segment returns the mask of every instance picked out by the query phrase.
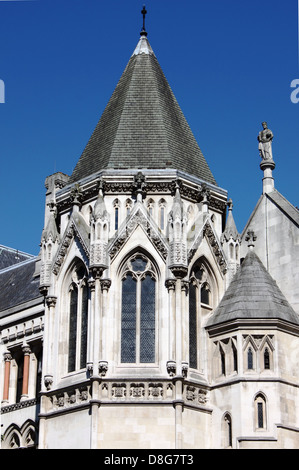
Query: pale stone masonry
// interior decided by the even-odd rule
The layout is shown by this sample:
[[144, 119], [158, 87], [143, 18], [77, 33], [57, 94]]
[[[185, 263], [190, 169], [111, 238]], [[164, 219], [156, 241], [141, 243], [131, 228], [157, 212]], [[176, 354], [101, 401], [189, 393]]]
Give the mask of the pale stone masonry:
[[299, 448], [299, 281], [299, 212], [275, 188], [273, 175], [272, 134], [265, 122], [259, 140], [263, 176], [262, 193], [242, 233], [238, 232], [233, 215], [233, 204], [226, 190], [218, 186], [171, 90], [143, 29], [136, 48], [72, 175], [57, 173], [46, 178], [45, 218], [39, 255], [35, 257], [0, 246], [1, 404], [2, 448], [77, 449], [134, 449]]

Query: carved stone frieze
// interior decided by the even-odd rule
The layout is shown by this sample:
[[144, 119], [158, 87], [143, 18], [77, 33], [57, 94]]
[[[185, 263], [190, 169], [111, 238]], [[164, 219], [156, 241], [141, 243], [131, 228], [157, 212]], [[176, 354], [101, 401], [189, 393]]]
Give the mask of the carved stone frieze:
[[190, 385], [185, 385], [184, 390], [184, 396], [187, 403], [191, 403], [195, 405], [205, 405], [208, 401], [208, 395], [207, 390], [197, 386], [188, 384]]
[[83, 387], [74, 388], [70, 390], [58, 392], [50, 396], [49, 398], [52, 405], [52, 409], [55, 410], [64, 409], [80, 405], [85, 404], [91, 399], [90, 390], [90, 386], [81, 386]]
[[35, 335], [39, 336], [43, 332], [44, 328], [44, 317], [36, 317], [38, 318], [31, 319], [8, 328], [4, 328], [1, 332], [1, 341], [5, 344], [11, 343], [22, 338], [26, 337], [35, 336]]

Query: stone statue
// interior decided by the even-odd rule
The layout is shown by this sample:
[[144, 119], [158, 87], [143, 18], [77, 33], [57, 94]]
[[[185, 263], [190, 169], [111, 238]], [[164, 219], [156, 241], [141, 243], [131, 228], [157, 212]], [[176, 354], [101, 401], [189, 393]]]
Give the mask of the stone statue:
[[262, 123], [263, 129], [259, 134], [258, 136], [259, 146], [259, 151], [262, 159], [265, 160], [273, 160], [272, 149], [272, 145], [273, 135], [272, 131], [268, 129], [266, 121]]

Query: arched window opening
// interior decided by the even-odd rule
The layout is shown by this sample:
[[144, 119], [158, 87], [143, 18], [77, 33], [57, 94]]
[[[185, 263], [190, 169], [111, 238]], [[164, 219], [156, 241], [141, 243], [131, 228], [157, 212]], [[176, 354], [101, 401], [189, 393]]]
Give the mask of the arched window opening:
[[238, 372], [238, 361], [237, 350], [234, 344], [232, 343], [233, 362], [233, 368], [234, 372]]
[[197, 319], [196, 296], [196, 286], [191, 282], [189, 290], [189, 363], [191, 368], [197, 368]]
[[205, 260], [202, 258], [195, 263], [190, 272], [189, 295], [189, 364], [191, 368], [201, 369], [200, 342], [200, 330], [202, 323], [202, 319], [212, 311], [212, 306], [216, 283], [212, 271]]
[[117, 199], [113, 201], [114, 213], [114, 229], [117, 230], [118, 230], [119, 226], [119, 217], [120, 207], [120, 203], [118, 199]]
[[80, 266], [75, 269], [72, 277], [73, 281], [70, 287], [69, 298], [69, 324], [68, 347], [68, 372], [72, 372], [79, 369], [86, 367], [87, 349], [87, 338], [89, 289], [87, 283], [87, 274], [84, 266]]
[[126, 216], [129, 216], [132, 209], [132, 200], [128, 199], [126, 201]]
[[248, 370], [252, 370], [253, 368], [253, 354], [252, 349], [253, 348], [249, 347], [247, 353], [247, 366]]
[[221, 346], [220, 349], [220, 357], [221, 369], [221, 373], [222, 375], [226, 375], [226, 367], [225, 358], [225, 354]]
[[264, 369], [270, 369], [270, 356], [269, 349], [266, 347], [264, 351]]
[[149, 199], [148, 203], [147, 204], [147, 208], [150, 215], [152, 218], [154, 215], [154, 208], [155, 204], [153, 199]]
[[206, 282], [202, 285], [201, 290], [201, 303], [208, 305], [210, 305], [210, 291], [209, 284]]
[[265, 398], [262, 394], [258, 394], [255, 399], [255, 410], [256, 428], [261, 429], [265, 429], [266, 427], [266, 402]]
[[143, 255], [138, 255], [130, 258], [124, 267], [122, 281], [122, 297], [121, 320], [121, 363], [154, 363], [156, 359], [155, 347], [156, 313], [156, 275], [152, 263]]
[[165, 221], [166, 201], [163, 199], [162, 198], [159, 202], [159, 225], [161, 230], [164, 230], [165, 228]]
[[18, 433], [14, 433], [11, 438], [10, 440], [9, 447], [12, 449], [16, 448], [20, 448], [20, 440], [18, 435], [16, 434]]
[[234, 246], [231, 242], [229, 245], [229, 251], [231, 260], [232, 259], [234, 258]]
[[232, 446], [232, 421], [231, 417], [229, 413], [227, 413], [224, 415], [223, 422], [223, 440], [224, 448], [231, 448]]

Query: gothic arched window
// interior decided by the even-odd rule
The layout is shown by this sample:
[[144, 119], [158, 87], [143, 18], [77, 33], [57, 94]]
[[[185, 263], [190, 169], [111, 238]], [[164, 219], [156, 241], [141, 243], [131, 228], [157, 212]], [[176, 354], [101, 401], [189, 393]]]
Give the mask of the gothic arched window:
[[255, 412], [256, 428], [261, 429], [267, 428], [266, 427], [266, 400], [263, 394], [259, 393], [256, 397], [255, 400]]
[[253, 354], [252, 349], [253, 348], [249, 347], [247, 353], [247, 367], [249, 370], [253, 369]]
[[191, 270], [189, 292], [189, 364], [191, 368], [199, 369], [199, 330], [201, 323], [201, 317], [212, 310], [212, 286], [215, 286], [215, 282], [211, 272], [206, 263], [202, 261], [198, 261]]
[[165, 229], [165, 225], [166, 207], [166, 201], [163, 199], [162, 198], [159, 202], [159, 226], [161, 230], [163, 230]]
[[121, 363], [155, 363], [155, 343], [156, 291], [156, 274], [152, 264], [144, 255], [139, 254], [130, 258], [126, 263], [123, 269], [122, 280], [122, 297], [121, 320]]
[[226, 413], [223, 418], [223, 442], [224, 448], [231, 448], [232, 446], [232, 421], [231, 417], [229, 413]]
[[113, 203], [114, 211], [114, 229], [117, 230], [118, 230], [119, 226], [119, 219], [120, 213], [119, 215], [120, 209], [120, 203], [118, 199], [115, 199]]
[[88, 312], [88, 308], [89, 290], [87, 282], [87, 274], [85, 268], [82, 266], [78, 266], [74, 271], [72, 275], [72, 281], [69, 294], [69, 326], [68, 349], [68, 373], [86, 367], [87, 345], [87, 334]]
[[264, 369], [270, 369], [270, 356], [269, 349], [266, 347], [264, 351]]

